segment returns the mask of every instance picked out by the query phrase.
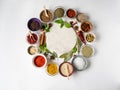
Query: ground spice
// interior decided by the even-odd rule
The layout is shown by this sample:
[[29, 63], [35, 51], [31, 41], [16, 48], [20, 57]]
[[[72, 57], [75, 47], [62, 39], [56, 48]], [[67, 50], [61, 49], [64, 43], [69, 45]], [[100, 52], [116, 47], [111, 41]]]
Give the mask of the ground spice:
[[72, 9], [68, 9], [67, 12], [67, 16], [71, 18], [74, 18], [76, 15], [76, 11]]
[[54, 63], [49, 63], [47, 67], [47, 70], [48, 74], [53, 75], [57, 74], [58, 72], [58, 66]]
[[89, 32], [92, 28], [92, 24], [88, 21], [84, 21], [81, 25], [81, 29], [85, 32]]
[[35, 31], [40, 29], [41, 28], [41, 24], [40, 20], [36, 18], [33, 18], [29, 20], [28, 23], [28, 27], [31, 31]]
[[54, 13], [54, 16], [58, 18], [65, 16], [64, 15], [64, 9], [62, 8], [57, 8]]
[[46, 15], [44, 10], [40, 13], [40, 17], [41, 21], [45, 22], [49, 22], [53, 19], [53, 15], [51, 11], [47, 9], [46, 11], [48, 15], [48, 18]]
[[[30, 44], [35, 44], [38, 41], [38, 36], [35, 33], [32, 33], [33, 38], [30, 36], [30, 34], [27, 36], [27, 41], [28, 41], [28, 43], [30, 43]], [[34, 39], [33, 39], [34, 38]]]
[[36, 56], [34, 60], [34, 64], [38, 67], [40, 67], [44, 66], [44, 65], [46, 61], [44, 57], [40, 55], [38, 56]]
[[78, 20], [76, 21], [82, 22], [86, 20], [87, 20], [88, 17], [84, 14], [83, 13], [79, 13], [76, 18]]
[[28, 48], [28, 52], [30, 55], [34, 55], [37, 51], [35, 46], [31, 46]]
[[82, 55], [87, 58], [91, 57], [93, 54], [93, 48], [91, 46], [85, 45], [82, 49]]

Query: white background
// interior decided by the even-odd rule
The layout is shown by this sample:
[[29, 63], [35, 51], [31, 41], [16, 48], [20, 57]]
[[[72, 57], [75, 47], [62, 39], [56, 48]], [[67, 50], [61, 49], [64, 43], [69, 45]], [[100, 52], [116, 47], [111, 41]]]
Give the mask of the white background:
[[[1, 40], [0, 47], [0, 90], [67, 90], [120, 90], [120, 35], [120, 0], [0, 0], [0, 42]], [[87, 70], [86, 70], [82, 72], [78, 72], [71, 76], [69, 80], [59, 75], [52, 77], [48, 76], [44, 70], [45, 69], [39, 69], [35, 68], [32, 64], [32, 58], [33, 56], [28, 55], [27, 51], [28, 45], [25, 40], [25, 37], [28, 31], [27, 24], [27, 22], [30, 18], [35, 17], [39, 17], [39, 14], [42, 9], [45, 4], [47, 8], [54, 9], [55, 6], [63, 6], [66, 8], [75, 8], [82, 12], [84, 12], [88, 14], [95, 27], [94, 31], [95, 31], [97, 38], [95, 45], [96, 49], [96, 53], [94, 57], [90, 59], [91, 65]]]

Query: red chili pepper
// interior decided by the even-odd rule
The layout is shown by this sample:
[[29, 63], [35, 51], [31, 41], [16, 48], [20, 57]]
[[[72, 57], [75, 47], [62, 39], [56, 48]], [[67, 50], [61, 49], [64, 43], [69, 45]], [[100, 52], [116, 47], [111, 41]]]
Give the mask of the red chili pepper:
[[81, 30], [80, 32], [79, 30], [78, 35], [81, 41], [85, 44], [86, 44], [86, 42], [84, 38], [83, 32]]

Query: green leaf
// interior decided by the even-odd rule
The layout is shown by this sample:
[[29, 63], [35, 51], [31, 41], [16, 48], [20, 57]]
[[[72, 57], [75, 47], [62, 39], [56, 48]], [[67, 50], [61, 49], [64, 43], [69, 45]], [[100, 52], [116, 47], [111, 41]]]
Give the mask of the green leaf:
[[60, 58], [64, 58], [64, 60], [65, 62], [71, 59], [73, 55], [73, 52], [71, 50], [70, 52], [62, 54], [60, 57]]
[[71, 28], [71, 24], [65, 21], [64, 24], [66, 28]]
[[55, 20], [55, 24], [56, 23], [60, 24], [64, 22], [62, 18], [61, 19]]
[[46, 32], [50, 32], [50, 29], [49, 25], [46, 25], [45, 28]]
[[61, 55], [60, 54], [59, 58], [66, 58], [68, 53], [65, 53]]
[[61, 23], [60, 27], [61, 29], [64, 25], [64, 23]]
[[55, 51], [54, 50], [52, 54], [54, 57], [58, 57], [57, 53]]
[[76, 45], [72, 50], [73, 53], [76, 53], [77, 49]]

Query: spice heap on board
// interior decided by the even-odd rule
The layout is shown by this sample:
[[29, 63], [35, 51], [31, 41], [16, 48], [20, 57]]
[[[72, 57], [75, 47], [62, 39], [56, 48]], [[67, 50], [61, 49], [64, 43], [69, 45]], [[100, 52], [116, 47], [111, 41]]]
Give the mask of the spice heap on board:
[[[92, 45], [94, 44], [96, 37], [93, 30], [94, 28], [93, 24], [92, 24], [88, 18], [87, 14], [80, 12], [76, 9], [70, 8], [66, 9], [60, 6], [59, 6], [54, 9], [54, 10], [43, 8], [40, 13], [39, 18], [31, 18], [28, 22], [27, 26], [28, 26], [29, 31], [26, 37], [26, 41], [27, 41], [29, 45], [28, 50], [28, 54], [33, 56], [33, 65], [38, 68], [42, 68], [44, 67], [48, 75], [53, 76], [57, 75], [59, 73], [63, 76], [68, 78], [68, 80], [70, 76], [74, 74], [74, 71], [82, 71], [88, 68], [88, 60], [93, 56], [95, 51]], [[75, 33], [75, 37], [76, 37], [74, 46], [70, 50], [59, 55], [59, 53], [55, 52], [58, 50], [52, 51], [46, 46], [48, 46], [47, 35], [45, 34], [52, 32], [52, 30], [61, 31], [64, 29], [65, 32], [65, 30], [71, 30]], [[57, 28], [53, 29], [55, 23], [59, 29]], [[61, 40], [57, 41], [60, 42], [61, 42]], [[62, 45], [61, 43], [61, 47], [62, 49]], [[60, 35], [56, 36], [59, 37], [59, 36]], [[67, 42], [64, 43], [67, 44]], [[55, 39], [57, 38], [52, 38]], [[57, 62], [60, 61], [62, 62]]]

